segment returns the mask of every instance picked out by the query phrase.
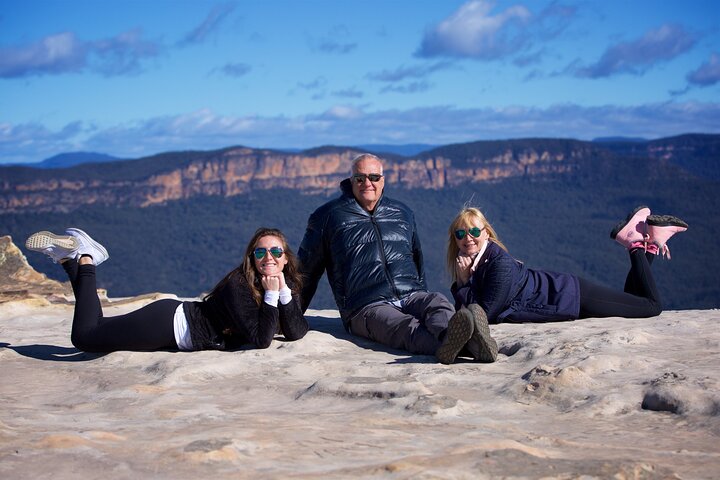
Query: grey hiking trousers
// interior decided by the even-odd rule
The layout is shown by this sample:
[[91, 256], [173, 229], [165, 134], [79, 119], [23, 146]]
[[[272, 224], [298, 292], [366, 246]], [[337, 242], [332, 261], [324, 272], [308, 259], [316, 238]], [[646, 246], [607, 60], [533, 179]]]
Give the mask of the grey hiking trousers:
[[415, 292], [403, 300], [394, 303], [384, 302], [373, 303], [364, 307], [350, 318], [347, 323], [350, 333], [366, 338], [392, 348], [404, 350], [415, 354], [434, 355], [444, 336], [450, 319], [455, 313], [454, 307], [443, 294], [435, 292]]

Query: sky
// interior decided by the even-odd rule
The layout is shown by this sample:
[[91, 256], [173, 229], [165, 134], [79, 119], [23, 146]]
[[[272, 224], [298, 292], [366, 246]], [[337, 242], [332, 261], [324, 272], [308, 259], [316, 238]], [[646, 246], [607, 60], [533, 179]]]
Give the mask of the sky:
[[561, 0], [503, 1], [468, 0], [248, 0], [223, 2], [198, 0], [0, 0], [0, 163], [33, 163], [64, 152], [92, 151], [129, 159], [167, 151], [215, 149], [240, 145], [256, 148], [309, 148], [326, 145], [417, 144], [442, 145], [475, 141], [536, 137], [590, 139], [619, 136], [652, 139], [688, 133], [720, 133], [720, 8], [714, 0], [600, 1]]

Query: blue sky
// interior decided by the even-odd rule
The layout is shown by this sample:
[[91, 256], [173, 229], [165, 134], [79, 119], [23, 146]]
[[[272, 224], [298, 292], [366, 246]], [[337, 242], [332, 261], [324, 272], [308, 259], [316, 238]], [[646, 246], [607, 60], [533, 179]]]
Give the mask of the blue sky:
[[0, 0], [0, 163], [36, 162], [65, 151], [96, 151], [128, 159], [173, 150], [205, 150], [237, 145], [273, 148], [308, 148], [321, 145], [396, 144], [421, 143], [444, 144], [482, 140], [534, 137], [593, 138], [611, 136], [655, 138], [693, 132], [720, 133], [720, 8], [714, 0], [600, 1], [327, 0], [239, 1]]

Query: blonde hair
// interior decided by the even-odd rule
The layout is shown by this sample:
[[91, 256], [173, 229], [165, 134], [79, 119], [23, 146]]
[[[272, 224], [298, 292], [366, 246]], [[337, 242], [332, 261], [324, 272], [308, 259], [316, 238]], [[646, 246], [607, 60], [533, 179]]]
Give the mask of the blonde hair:
[[456, 216], [451, 223], [448, 230], [448, 243], [446, 265], [453, 281], [457, 281], [457, 275], [455, 267], [459, 249], [454, 234], [456, 230], [463, 228], [467, 225], [479, 226], [487, 231], [489, 236], [489, 240], [499, 245], [504, 251], [508, 250], [498, 237], [496, 232], [484, 215], [478, 208], [472, 207], [464, 207]]

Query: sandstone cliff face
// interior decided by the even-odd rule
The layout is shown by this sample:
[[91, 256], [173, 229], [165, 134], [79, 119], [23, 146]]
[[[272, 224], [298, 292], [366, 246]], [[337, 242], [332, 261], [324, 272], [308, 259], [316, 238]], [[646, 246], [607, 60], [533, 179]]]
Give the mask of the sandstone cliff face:
[[[75, 299], [70, 282], [60, 282], [49, 278], [44, 274], [38, 272], [30, 265], [20, 249], [15, 245], [10, 235], [0, 236], [0, 304], [11, 302], [18, 302], [26, 305], [43, 306], [54, 304], [75, 304]], [[178, 298], [174, 295], [154, 292], [133, 297], [110, 300], [105, 289], [97, 289], [98, 297], [103, 306], [120, 305], [137, 301], [150, 301], [165, 298]], [[51, 262], [51, 260], [38, 252], [37, 261]], [[57, 269], [63, 268], [58, 264]]]
[[67, 303], [74, 297], [69, 282], [63, 283], [50, 279], [33, 269], [28, 263], [26, 258], [12, 240], [10, 236], [0, 236], [0, 303], [17, 300], [28, 300], [43, 304], [48, 303]]
[[[310, 194], [337, 191], [339, 182], [348, 176], [352, 159], [358, 152], [350, 149], [314, 154], [294, 154], [235, 147], [195, 159], [190, 152], [186, 160], [140, 179], [127, 180], [122, 178], [106, 180], [82, 178], [55, 178], [53, 170], [38, 170], [31, 180], [15, 180], [7, 175], [0, 179], [0, 208], [5, 212], [42, 211], [70, 211], [87, 204], [123, 205], [143, 207], [196, 196], [233, 196], [256, 190], [279, 188], [296, 189]], [[464, 158], [462, 163], [440, 155], [427, 158], [385, 162], [386, 182], [408, 188], [440, 189], [465, 183], [493, 181], [520, 176], [570, 173], [578, 168], [577, 160], [587, 156], [588, 152], [580, 150], [570, 153], [531, 149], [515, 150], [508, 148], [504, 153], [487, 157]], [[101, 168], [114, 168], [109, 164]]]

